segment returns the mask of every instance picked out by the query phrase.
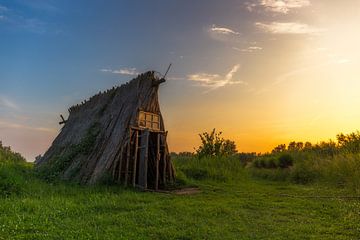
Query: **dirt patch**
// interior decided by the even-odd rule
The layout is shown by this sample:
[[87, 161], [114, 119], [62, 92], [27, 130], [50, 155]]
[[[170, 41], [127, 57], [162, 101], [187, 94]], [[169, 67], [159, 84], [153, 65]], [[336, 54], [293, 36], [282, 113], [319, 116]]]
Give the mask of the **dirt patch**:
[[150, 192], [163, 193], [167, 194], [184, 195], [192, 195], [196, 194], [201, 193], [201, 191], [200, 189], [195, 187], [190, 187], [192, 188], [185, 188], [173, 190], [156, 190], [158, 191], [148, 189], [144, 191]]
[[177, 195], [190, 195], [197, 194], [201, 192], [199, 188], [182, 188], [184, 189], [180, 189], [172, 191], [172, 193], [176, 194]]

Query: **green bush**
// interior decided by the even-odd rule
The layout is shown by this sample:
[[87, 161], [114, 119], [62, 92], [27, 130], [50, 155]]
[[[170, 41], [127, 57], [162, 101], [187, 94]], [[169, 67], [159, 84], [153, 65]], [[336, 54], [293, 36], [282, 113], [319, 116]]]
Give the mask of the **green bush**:
[[269, 158], [266, 162], [266, 168], [272, 169], [275, 168], [279, 167], [277, 165], [277, 163], [276, 159], [272, 158]]
[[232, 156], [236, 154], [237, 152], [235, 142], [221, 137], [222, 132], [216, 132], [216, 131], [215, 127], [210, 133], [206, 132], [199, 134], [199, 136], [201, 140], [201, 144], [196, 151], [196, 155], [200, 158], [207, 157], [223, 157]]
[[319, 173], [311, 166], [303, 162], [300, 163], [295, 165], [293, 169], [291, 171], [291, 180], [296, 183], [301, 184], [306, 184], [314, 182], [315, 180], [319, 178]]
[[255, 168], [251, 169], [251, 175], [256, 178], [264, 179], [274, 181], [288, 181], [290, 177], [290, 170], [288, 169], [278, 169], [280, 168], [272, 169], [260, 169]]
[[288, 168], [292, 166], [293, 166], [293, 161], [294, 163], [293, 157], [289, 154], [283, 154], [279, 156], [278, 161], [278, 166], [281, 168]]
[[255, 159], [253, 162], [253, 166], [256, 168], [261, 168], [262, 167], [261, 160], [262, 159]]

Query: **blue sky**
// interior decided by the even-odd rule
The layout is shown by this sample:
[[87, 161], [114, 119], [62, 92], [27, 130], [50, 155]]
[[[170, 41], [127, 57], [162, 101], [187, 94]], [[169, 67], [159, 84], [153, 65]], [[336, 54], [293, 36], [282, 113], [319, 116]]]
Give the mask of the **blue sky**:
[[[287, 141], [292, 137], [315, 141], [333, 136], [340, 130], [355, 130], [356, 125], [336, 118], [330, 127], [321, 128], [321, 122], [333, 117], [331, 111], [335, 109], [348, 118], [359, 120], [359, 116], [353, 116], [350, 110], [345, 112], [343, 105], [348, 105], [358, 101], [359, 95], [351, 90], [357, 87], [356, 79], [359, 67], [359, 54], [354, 54], [359, 47], [356, 42], [360, 35], [347, 30], [347, 26], [358, 27], [360, 4], [354, 0], [349, 0], [344, 4], [326, 1], [294, 0], [274, 0], [222, 1], [208, 0], [186, 1], [120, 1], [16, 0], [8, 1], [0, 0], [0, 139], [30, 159], [45, 151], [59, 131], [58, 121], [60, 113], [67, 114], [67, 108], [100, 91], [130, 80], [138, 73], [149, 70], [165, 71], [169, 63], [173, 64], [168, 81], [160, 90], [161, 104], [170, 135], [170, 145], [174, 151], [193, 150], [197, 143], [197, 133], [217, 128], [223, 130], [225, 135], [236, 140], [242, 151], [263, 151], [280, 142]], [[343, 102], [331, 104], [338, 89], [342, 89]], [[345, 75], [347, 82], [339, 82]], [[295, 120], [296, 113], [302, 115]], [[319, 90], [328, 94], [318, 94]], [[333, 69], [326, 74], [328, 68]]]

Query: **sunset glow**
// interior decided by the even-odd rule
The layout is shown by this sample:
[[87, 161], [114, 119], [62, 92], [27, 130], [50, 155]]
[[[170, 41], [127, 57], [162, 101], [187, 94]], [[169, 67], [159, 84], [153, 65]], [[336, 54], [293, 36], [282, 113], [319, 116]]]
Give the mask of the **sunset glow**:
[[360, 40], [360, 2], [356, 0], [343, 1], [273, 0], [225, 1], [206, 0], [196, 1], [151, 1], [147, 2], [127, 1], [60, 1], [0, 1], [0, 140], [25, 156], [29, 161], [33, 161], [35, 156], [44, 153], [60, 130], [59, 114], [67, 115], [67, 109], [98, 92], [123, 83], [148, 70], [154, 70], [164, 73], [169, 63], [173, 63], [166, 82], [159, 88], [160, 102], [169, 136], [170, 151], [193, 151], [199, 144], [198, 134], [215, 128], [223, 132], [224, 137], [235, 140], [239, 151], [262, 152], [269, 151], [278, 144], [292, 141], [317, 142], [333, 138], [340, 132], [348, 133], [360, 129]]

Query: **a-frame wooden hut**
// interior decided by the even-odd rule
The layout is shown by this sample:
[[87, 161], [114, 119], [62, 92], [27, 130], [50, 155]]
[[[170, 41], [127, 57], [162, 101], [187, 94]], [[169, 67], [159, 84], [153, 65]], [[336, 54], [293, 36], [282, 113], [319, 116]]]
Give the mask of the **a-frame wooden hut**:
[[96, 95], [79, 105], [74, 106], [69, 109], [69, 118], [63, 121], [64, 125], [61, 131], [45, 154], [35, 162], [39, 172], [45, 176], [51, 178], [55, 177], [67, 180], [73, 180], [81, 183], [90, 184], [110, 180], [127, 185], [135, 186], [145, 189], [161, 189], [174, 180], [175, 175], [169, 153], [167, 142], [167, 135], [158, 100], [158, 91], [159, 85], [166, 80], [158, 77], [151, 71], [140, 75], [126, 84]]

